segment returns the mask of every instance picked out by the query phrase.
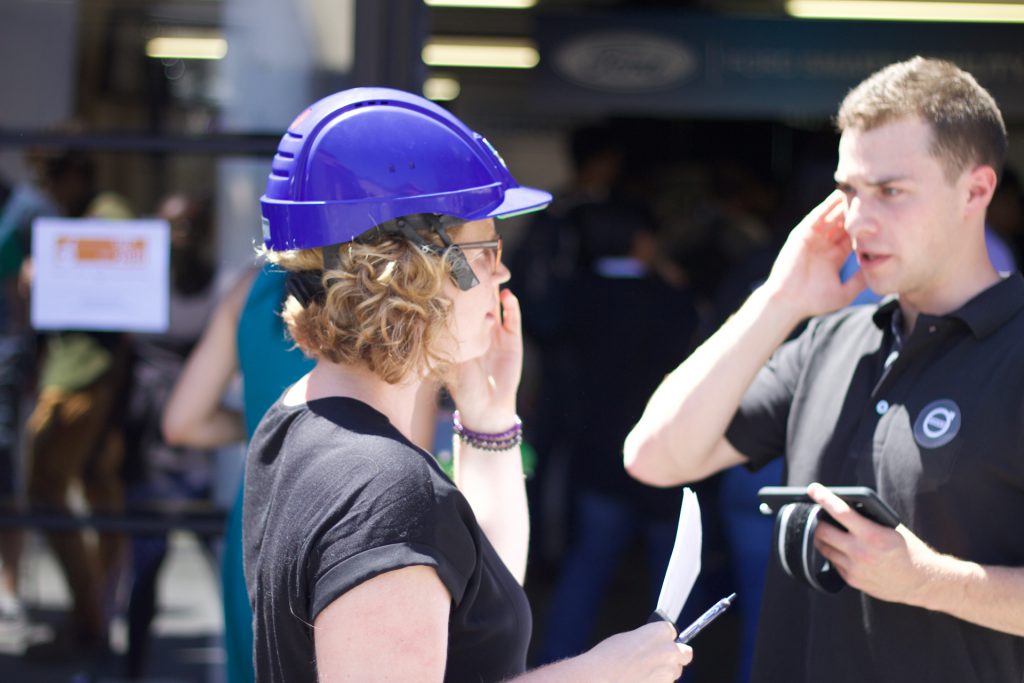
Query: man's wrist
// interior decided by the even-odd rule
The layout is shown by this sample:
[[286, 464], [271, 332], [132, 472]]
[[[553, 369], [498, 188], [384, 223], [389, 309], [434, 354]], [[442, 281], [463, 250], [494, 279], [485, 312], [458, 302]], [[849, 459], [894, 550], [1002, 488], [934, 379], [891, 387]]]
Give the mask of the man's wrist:
[[948, 613], [958, 613], [962, 605], [970, 600], [969, 593], [971, 584], [985, 573], [982, 567], [976, 563], [960, 560], [950, 556], [936, 553], [932, 566], [928, 567], [926, 576], [913, 602], [916, 606], [933, 611]]
[[750, 297], [751, 303], [760, 309], [763, 315], [768, 315], [780, 321], [781, 325], [791, 329], [812, 315], [799, 307], [799, 297], [792, 296], [783, 289], [769, 281], [756, 288]]
[[778, 344], [785, 340], [800, 323], [807, 319], [807, 315], [802, 312], [794, 302], [781, 291], [771, 287], [766, 283], [754, 291], [734, 317], [743, 321], [746, 327], [756, 328], [758, 337], [764, 339], [771, 339], [773, 344]]

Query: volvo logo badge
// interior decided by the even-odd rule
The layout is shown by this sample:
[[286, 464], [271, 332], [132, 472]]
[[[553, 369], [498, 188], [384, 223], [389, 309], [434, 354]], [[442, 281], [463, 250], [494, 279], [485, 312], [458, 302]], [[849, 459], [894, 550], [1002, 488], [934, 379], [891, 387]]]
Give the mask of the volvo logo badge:
[[921, 447], [930, 449], [937, 448], [949, 443], [958, 434], [961, 424], [961, 412], [958, 406], [954, 401], [947, 399], [942, 399], [932, 402], [925, 406], [918, 415], [913, 428], [914, 439]]

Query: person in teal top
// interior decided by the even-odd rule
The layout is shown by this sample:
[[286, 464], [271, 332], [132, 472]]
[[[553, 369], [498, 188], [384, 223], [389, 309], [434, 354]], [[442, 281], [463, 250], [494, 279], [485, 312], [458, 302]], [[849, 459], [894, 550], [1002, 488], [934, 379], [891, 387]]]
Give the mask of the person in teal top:
[[[221, 302], [174, 388], [163, 417], [163, 431], [168, 442], [182, 445], [223, 446], [249, 438], [265, 412], [287, 388], [312, 368], [313, 364], [287, 337], [279, 311], [284, 298], [285, 273], [268, 264], [243, 276]], [[221, 573], [225, 623], [224, 640], [227, 657], [227, 679], [229, 683], [252, 683], [254, 676], [252, 660], [252, 614], [243, 573], [241, 523], [243, 488], [240, 480], [237, 493], [227, 521]], [[243, 385], [243, 415], [221, 405], [221, 399], [236, 371], [240, 371]]]
[[237, 337], [238, 363], [243, 382], [243, 409], [247, 436], [251, 436], [266, 410], [273, 404], [284, 390], [312, 368], [314, 363], [301, 352], [288, 337], [279, 311], [284, 300], [286, 272], [268, 264], [259, 271], [254, 279], [239, 320]]
[[[279, 313], [285, 297], [285, 273], [270, 263], [253, 269], [240, 278], [219, 303], [176, 383], [164, 411], [162, 422], [163, 435], [168, 444], [202, 448], [215, 448], [248, 440], [266, 411], [286, 389], [313, 368], [314, 362], [302, 353], [288, 336]], [[241, 478], [226, 525], [221, 573], [228, 683], [252, 683], [254, 679], [252, 613], [243, 572], [241, 519], [244, 491]], [[436, 403], [433, 394], [422, 392], [423, 408], [417, 412], [416, 443], [429, 450], [433, 442]], [[236, 372], [240, 372], [243, 386], [243, 410], [241, 414], [221, 402]]]
[[[288, 338], [279, 311], [284, 298], [286, 273], [267, 264], [256, 276], [239, 320], [237, 338], [238, 360], [243, 383], [243, 408], [247, 438], [251, 437], [263, 415], [286, 388], [312, 369], [314, 362], [303, 354]], [[240, 481], [225, 533], [225, 548], [222, 572], [225, 618], [225, 640], [228, 657], [229, 682], [252, 680], [252, 613], [247, 593], [242, 560], [242, 514], [244, 482]]]

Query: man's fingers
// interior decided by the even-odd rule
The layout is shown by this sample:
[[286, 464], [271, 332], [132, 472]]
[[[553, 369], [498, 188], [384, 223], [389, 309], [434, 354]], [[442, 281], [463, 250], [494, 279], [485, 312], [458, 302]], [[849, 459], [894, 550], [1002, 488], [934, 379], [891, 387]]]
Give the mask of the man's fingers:
[[827, 559], [829, 563], [839, 574], [846, 583], [853, 587], [858, 588], [851, 570], [853, 566], [853, 561], [850, 555], [838, 546], [826, 540], [825, 536], [831, 537], [830, 533], [823, 536], [821, 532], [833, 531], [845, 540], [850, 538], [848, 534], [827, 524], [817, 526], [814, 541], [815, 548]]
[[806, 217], [810, 234], [822, 239], [830, 246], [840, 247], [849, 246], [849, 237], [845, 229], [845, 202], [841, 193], [834, 193]]
[[815, 541], [827, 546], [838, 550], [845, 553], [854, 540], [851, 535], [831, 524], [823, 523], [819, 523], [815, 530]]
[[844, 501], [822, 485], [816, 482], [809, 485], [807, 491], [809, 496], [827, 513], [853, 535], [860, 536], [869, 533], [874, 524], [854, 510]]
[[[846, 567], [850, 561], [848, 555], [838, 547], [830, 543], [816, 533], [814, 540], [815, 547], [833, 566], [840, 567]], [[819, 525], [819, 531], [821, 530]]]
[[838, 221], [842, 219], [845, 207], [843, 194], [837, 190], [832, 192], [810, 215], [817, 218], [815, 222], [823, 228], [828, 228]]
[[817, 210], [822, 213], [826, 213], [832, 210], [837, 205], [841, 206], [844, 196], [840, 190], [834, 189], [819, 205]]
[[825, 221], [830, 223], [839, 219], [844, 214], [845, 207], [841, 199], [842, 195], [839, 193], [839, 200], [837, 201], [830, 196], [830, 200], [836, 202], [829, 211], [825, 214]]

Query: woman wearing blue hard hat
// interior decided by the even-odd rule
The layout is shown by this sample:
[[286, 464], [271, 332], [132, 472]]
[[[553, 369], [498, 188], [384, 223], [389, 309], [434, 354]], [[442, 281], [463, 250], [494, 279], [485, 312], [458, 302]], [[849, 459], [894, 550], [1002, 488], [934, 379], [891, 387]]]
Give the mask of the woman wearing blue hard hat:
[[[284, 318], [297, 345], [317, 361], [314, 369], [289, 389], [265, 415], [249, 446], [245, 487], [244, 534], [246, 576], [254, 612], [256, 674], [259, 681], [409, 680], [424, 681], [573, 680], [674, 681], [692, 654], [686, 646], [675, 645], [673, 627], [659, 622], [607, 639], [583, 655], [528, 673], [524, 669], [532, 616], [521, 583], [525, 573], [529, 525], [520, 454], [521, 425], [514, 411], [523, 355], [517, 298], [499, 286], [508, 280], [494, 219], [544, 207], [551, 195], [517, 185], [493, 147], [446, 111], [419, 97], [389, 89], [354, 89], [320, 100], [298, 117], [281, 140], [262, 204], [268, 258], [289, 272]], [[457, 407], [454, 482], [410, 439], [418, 390], [436, 379], [447, 384]]]

